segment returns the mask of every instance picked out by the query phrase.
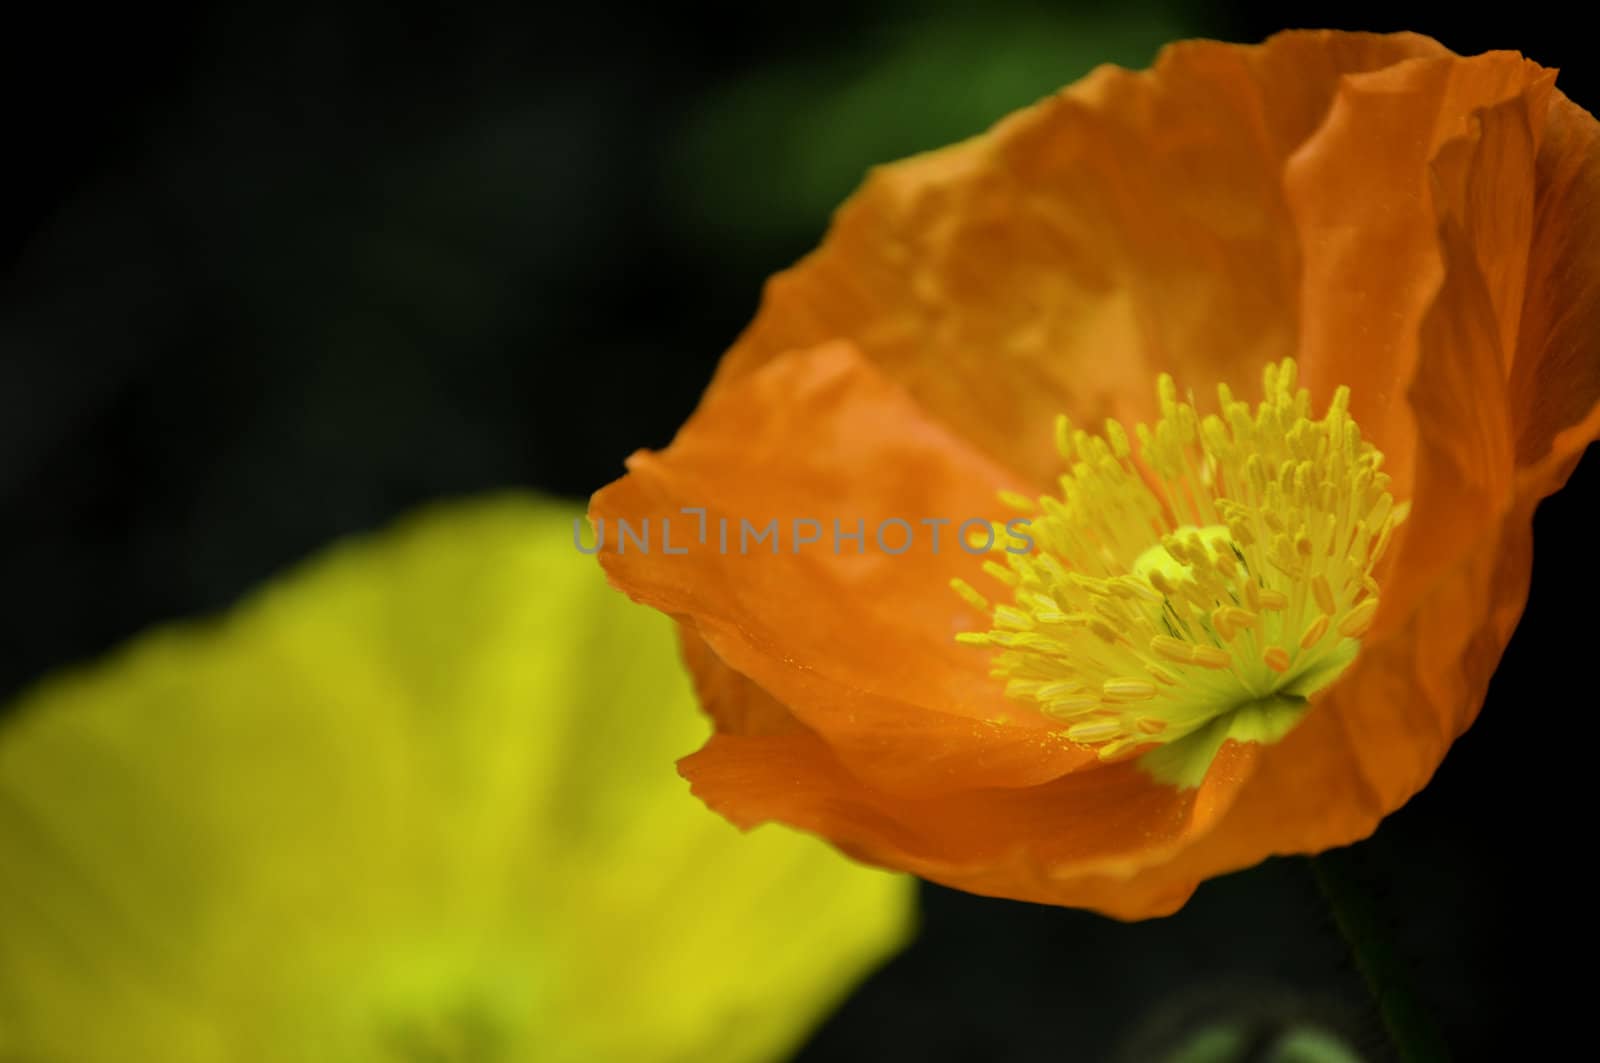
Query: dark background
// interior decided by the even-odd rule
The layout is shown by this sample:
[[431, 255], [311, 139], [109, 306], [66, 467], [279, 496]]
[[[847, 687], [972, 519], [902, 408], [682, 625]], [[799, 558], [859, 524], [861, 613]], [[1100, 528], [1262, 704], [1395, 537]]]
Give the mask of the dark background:
[[[104, 14], [63, 6], [10, 14], [0, 38], [7, 193], [0, 244], [0, 698], [52, 668], [95, 655], [154, 622], [211, 611], [340, 534], [372, 528], [426, 499], [515, 484], [581, 497], [614, 477], [630, 449], [663, 444], [692, 407], [719, 354], [753, 312], [762, 278], [803, 254], [868, 165], [957, 139], [1108, 60], [1142, 67], [1162, 40], [1201, 35], [1249, 42], [1289, 26], [1423, 30], [1463, 53], [1506, 47], [1563, 70], [1559, 84], [1577, 103], [1600, 110], [1600, 62], [1590, 39], [1545, 7], [1421, 9], [1405, 4], [1216, 5], [1138, 0], [1112, 6], [879, 2], [651, 10], [499, 8], [280, 1]], [[1535, 1043], [1569, 1036], [1588, 1016], [1562, 957], [1589, 962], [1589, 802], [1596, 687], [1580, 670], [1593, 646], [1595, 570], [1586, 512], [1598, 494], [1592, 453], [1565, 492], [1540, 507], [1532, 600], [1475, 727], [1456, 745], [1431, 786], [1345, 857], [1414, 992], [1461, 1059], [1551, 1059]], [[1197, 1016], [1238, 1015], [1270, 1025], [1310, 1016], [1387, 1059], [1370, 1000], [1305, 862], [1287, 859], [1206, 884], [1178, 917], [1129, 927], [1077, 912], [975, 898], [928, 887], [923, 938], [861, 989], [815, 1037], [804, 1060], [1137, 1060]]]

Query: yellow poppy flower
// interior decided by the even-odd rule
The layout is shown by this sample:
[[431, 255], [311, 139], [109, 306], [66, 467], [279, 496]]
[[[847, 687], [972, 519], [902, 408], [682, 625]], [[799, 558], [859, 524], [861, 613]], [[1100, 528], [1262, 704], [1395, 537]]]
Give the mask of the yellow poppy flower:
[[513, 496], [435, 508], [379, 536], [338, 546], [216, 620], [153, 631], [104, 662], [46, 680], [11, 709], [0, 732], [0, 1058], [89, 1061], [764, 1060], [783, 1055], [844, 991], [907, 936], [914, 880], [852, 865], [814, 840], [776, 828], [749, 838], [703, 813], [669, 764], [704, 736], [667, 622], [613, 592], [572, 545], [573, 507]]

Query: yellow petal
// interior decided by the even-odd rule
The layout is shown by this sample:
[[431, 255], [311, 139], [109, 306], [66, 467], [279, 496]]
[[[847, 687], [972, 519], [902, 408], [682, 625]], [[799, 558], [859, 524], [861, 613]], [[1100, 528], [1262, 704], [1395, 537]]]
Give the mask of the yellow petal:
[[705, 737], [667, 620], [607, 589], [597, 567], [573, 547], [575, 508], [515, 496], [435, 508], [377, 537], [336, 547], [218, 619], [151, 632], [105, 662], [46, 681], [11, 709], [0, 737], [0, 1057], [97, 1061], [770, 1059], [791, 1049], [829, 1005], [908, 933], [911, 880], [854, 866], [811, 839], [768, 827], [747, 838], [699, 806], [671, 766]]

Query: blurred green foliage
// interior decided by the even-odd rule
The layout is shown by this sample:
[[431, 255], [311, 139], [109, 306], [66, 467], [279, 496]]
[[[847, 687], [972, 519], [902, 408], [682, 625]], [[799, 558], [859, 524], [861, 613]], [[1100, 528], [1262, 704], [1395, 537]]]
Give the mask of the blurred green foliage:
[[1160, 1063], [1240, 1063], [1247, 1060], [1257, 1063], [1362, 1063], [1361, 1057], [1352, 1052], [1340, 1039], [1322, 1030], [1308, 1027], [1273, 1034], [1265, 1038], [1241, 1028], [1222, 1025], [1198, 1031]]
[[709, 90], [675, 136], [666, 168], [672, 217], [687, 237], [748, 259], [803, 235], [814, 236], [821, 221], [853, 190], [869, 167], [955, 142], [982, 131], [1003, 116], [1064, 87], [1104, 62], [1142, 69], [1165, 43], [1196, 34], [1198, 20], [1177, 4], [1155, 0], [1133, 0], [1129, 4], [1094, 9], [1007, 2], [969, 9], [947, 5], [905, 10], [896, 19], [824, 53], [807, 54], [732, 77]]

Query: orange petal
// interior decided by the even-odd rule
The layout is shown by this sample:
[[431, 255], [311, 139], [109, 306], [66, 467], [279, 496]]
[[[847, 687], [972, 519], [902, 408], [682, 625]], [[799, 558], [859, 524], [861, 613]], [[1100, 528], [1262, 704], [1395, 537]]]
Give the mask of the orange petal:
[[1212, 828], [1164, 864], [1136, 872], [1127, 888], [1138, 893], [1175, 879], [1202, 879], [1253, 864], [1272, 854], [1312, 853], [1360, 840], [1428, 781], [1451, 741], [1472, 721], [1526, 595], [1531, 542], [1527, 520], [1532, 511], [1521, 509], [1506, 520], [1517, 534], [1485, 540], [1459, 570], [1460, 582], [1451, 581], [1426, 598], [1403, 626], [1376, 645], [1364, 646], [1359, 660], [1283, 741], [1259, 749], [1253, 770]]
[[[711, 395], [666, 451], [630, 458], [630, 475], [594, 496], [590, 516], [611, 523], [614, 540], [619, 517], [636, 529], [647, 519], [658, 529], [655, 554], [614, 541], [600, 555], [612, 581], [635, 598], [677, 617], [732, 667], [756, 680], [834, 747], [855, 772], [890, 790], [925, 793], [972, 786], [1029, 786], [1055, 777], [1093, 759], [1093, 753], [1056, 735], [1040, 715], [1009, 702], [989, 674], [987, 653], [955, 642], [956, 632], [987, 629], [988, 621], [948, 588], [953, 575], [979, 584], [981, 559], [955, 543], [956, 527], [969, 518], [1014, 518], [995, 500], [998, 488], [1026, 491], [1027, 485], [927, 418], [907, 394], [843, 343], [783, 357]], [[778, 520], [778, 552], [740, 535], [743, 521], [758, 530]], [[819, 543], [796, 544], [795, 520], [814, 520]], [[706, 508], [706, 542], [698, 541], [698, 517], [683, 515], [683, 507]], [[669, 521], [677, 555], [664, 555], [658, 536]], [[833, 538], [837, 528], [865, 531], [861, 545]], [[913, 535], [912, 547], [898, 554], [906, 528], [883, 524], [890, 519], [905, 521]], [[946, 520], [937, 548], [929, 520]]]
[[691, 624], [679, 624], [679, 635], [683, 659], [693, 679], [700, 705], [712, 719], [717, 732], [742, 736], [766, 736], [792, 734], [806, 730], [780, 702], [756, 688], [748, 679], [726, 666], [706, 644]]
[[1584, 448], [1600, 434], [1600, 357], [1596, 353], [1596, 337], [1600, 335], [1600, 171], [1600, 123], [1557, 92], [1545, 117], [1535, 173], [1536, 205], [1526, 296], [1509, 384], [1511, 412], [1517, 426], [1516, 449], [1524, 495], [1537, 500], [1564, 484]]
[[1300, 250], [1282, 188], [1284, 164], [1320, 123], [1343, 74], [1385, 67], [1411, 56], [1449, 54], [1425, 37], [1312, 32], [1282, 34], [1256, 48], [1197, 41], [1167, 47], [1149, 74], [1103, 67], [1081, 82], [966, 143], [879, 168], [839, 212], [823, 245], [796, 267], [772, 279], [755, 322], [721, 363], [712, 394], [788, 350], [847, 336], [938, 419], [1039, 483], [1058, 472], [1050, 424], [1061, 411], [1088, 425], [1112, 415], [1130, 421], [1148, 418], [1152, 380], [1163, 370], [1199, 387], [1221, 379], [1240, 385], [1256, 379], [1263, 364], [1293, 350], [1298, 330]]
[[[1600, 310], [1595, 301], [1600, 279], [1600, 125], [1549, 90], [1548, 78], [1533, 72], [1510, 94], [1446, 124], [1458, 134], [1437, 144], [1426, 165], [1431, 181], [1421, 197], [1377, 195], [1378, 203], [1407, 203], [1429, 215], [1410, 237], [1368, 246], [1365, 260], [1376, 264], [1414, 239], [1417, 269], [1433, 258], [1433, 291], [1403, 293], [1421, 306], [1395, 304], [1350, 326], [1371, 340], [1386, 322], [1390, 355], [1408, 368], [1407, 402], [1391, 405], [1390, 431], [1415, 432], [1413, 511], [1384, 580], [1384, 607], [1356, 662], [1284, 741], [1262, 750], [1256, 769], [1216, 828], [1175, 859], [1172, 870], [1203, 877], [1251, 863], [1269, 853], [1312, 852], [1358, 840], [1426, 784], [1452, 742], [1471, 724], [1525, 602], [1531, 561], [1533, 505], [1563, 481], [1580, 451], [1600, 431]], [[1363, 138], [1379, 143], [1404, 107], [1387, 96], [1367, 110]], [[1401, 386], [1407, 372], [1379, 361], [1373, 371], [1386, 389]], [[1444, 80], [1459, 94], [1467, 75], [1457, 68]], [[1364, 235], [1358, 226], [1347, 237], [1352, 260]], [[1318, 298], [1340, 289], [1325, 277]], [[1506, 87], [1489, 78], [1488, 98]], [[1396, 322], [1416, 318], [1412, 335]], [[1364, 202], [1363, 198], [1346, 188], [1346, 202]]]
[[[802, 728], [782, 734], [747, 735], [716, 733], [704, 749], [680, 761], [680, 770], [707, 804], [743, 829], [774, 820], [822, 835], [858, 860], [911, 871], [931, 880], [976, 893], [1094, 909], [1119, 918], [1134, 919], [1170, 913], [1182, 905], [1200, 879], [1165, 863], [1165, 858], [1211, 830], [1250, 773], [1257, 747], [1226, 743], [1203, 786], [1185, 791], [1155, 786], [1131, 763], [1097, 766], [1027, 789], [982, 789], [917, 798], [886, 794], [857, 779], [819, 737]], [[760, 715], [782, 706], [754, 707], [771, 697], [744, 678], [731, 673], [726, 692]]]
[[[1408, 401], [1410, 385], [1433, 386], [1417, 365], [1422, 321], [1438, 298], [1445, 274], [1438, 237], [1440, 204], [1433, 202], [1438, 184], [1447, 196], [1465, 196], [1468, 175], [1477, 175], [1476, 189], [1493, 188], [1493, 211], [1474, 209], [1472, 237], [1493, 268], [1490, 310], [1504, 340], [1515, 337], [1533, 210], [1532, 158], [1536, 141], [1531, 124], [1548, 97], [1550, 72], [1507, 52], [1466, 59], [1454, 56], [1418, 59], [1343, 79], [1324, 124], [1291, 159], [1284, 180], [1305, 259], [1300, 299], [1303, 311], [1298, 348], [1304, 379], [1316, 395], [1343, 383], [1352, 388], [1351, 410], [1364, 431], [1384, 451], [1398, 498], [1411, 498], [1417, 427]], [[1429, 165], [1450, 147], [1446, 175]]]

